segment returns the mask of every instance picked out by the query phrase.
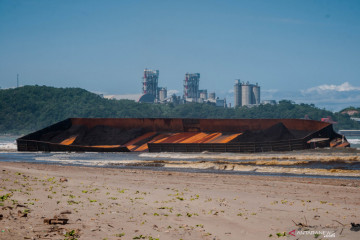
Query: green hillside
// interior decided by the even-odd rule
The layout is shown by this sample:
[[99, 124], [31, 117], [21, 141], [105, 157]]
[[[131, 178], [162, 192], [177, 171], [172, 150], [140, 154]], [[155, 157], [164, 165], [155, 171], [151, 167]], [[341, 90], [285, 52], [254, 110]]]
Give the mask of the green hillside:
[[137, 103], [127, 100], [113, 100], [105, 99], [95, 94], [79, 88], [58, 88], [43, 86], [25, 86], [19, 88], [0, 90], [0, 133], [8, 133], [25, 134], [42, 128], [67, 118], [74, 117], [162, 117], [195, 118], [302, 118], [306, 115], [315, 120], [319, 120], [323, 117], [331, 116], [333, 120], [339, 122], [335, 126], [336, 129], [360, 129], [360, 124], [351, 120], [347, 114], [335, 113], [306, 104], [295, 104], [287, 100], [280, 101], [278, 105], [262, 105], [250, 108], [246, 107], [238, 108], [223, 108], [217, 107], [207, 104], [187, 104], [181, 105], [165, 104], [167, 105]]

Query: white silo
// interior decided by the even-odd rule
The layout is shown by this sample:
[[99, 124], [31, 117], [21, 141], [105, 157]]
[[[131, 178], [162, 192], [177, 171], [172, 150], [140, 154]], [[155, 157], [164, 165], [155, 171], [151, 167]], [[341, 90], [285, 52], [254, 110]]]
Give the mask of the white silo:
[[252, 102], [252, 85], [247, 82], [245, 83], [243, 83], [241, 87], [242, 102], [242, 106], [250, 105]]
[[241, 84], [240, 80], [236, 80], [235, 82], [234, 89], [234, 107], [241, 106], [242, 104], [242, 96], [241, 91], [242, 93]]
[[159, 91], [159, 99], [160, 101], [164, 101], [167, 97], [167, 89], [165, 88], [160, 88]]
[[253, 92], [253, 99], [252, 104], [260, 104], [260, 85], [259, 87], [257, 82], [255, 86], [254, 84], [252, 88]]

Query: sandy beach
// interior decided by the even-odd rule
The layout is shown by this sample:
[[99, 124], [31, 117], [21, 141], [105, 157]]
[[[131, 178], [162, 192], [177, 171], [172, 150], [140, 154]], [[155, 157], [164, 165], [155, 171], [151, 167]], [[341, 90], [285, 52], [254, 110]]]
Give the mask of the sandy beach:
[[[360, 229], [352, 227], [350, 223], [360, 223], [360, 180], [254, 176], [175, 172], [66, 166], [39, 164], [2, 162], [0, 169], [0, 213], [1, 225], [0, 239], [168, 239], [217, 239], [360, 239]], [[328, 238], [318, 231], [329, 231]]]

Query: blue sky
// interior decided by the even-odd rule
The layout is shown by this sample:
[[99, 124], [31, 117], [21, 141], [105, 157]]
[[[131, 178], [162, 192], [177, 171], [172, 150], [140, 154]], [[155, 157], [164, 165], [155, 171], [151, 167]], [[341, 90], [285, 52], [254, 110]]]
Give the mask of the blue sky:
[[[34, 1], [0, 0], [0, 88], [7, 88], [16, 86], [16, 74], [20, 73], [20, 85], [45, 85], [59, 87], [80, 87], [91, 91], [109, 94], [131, 94], [141, 92], [141, 77], [144, 68], [160, 69], [159, 85], [182, 92], [182, 83], [186, 72], [197, 72], [201, 74], [200, 87], [209, 91], [216, 91], [220, 97], [226, 97], [231, 102], [234, 80], [239, 78], [252, 83], [258, 82], [261, 87], [262, 99], [294, 98], [296, 102], [310, 102], [334, 110], [346, 105], [360, 106], [360, 1], [356, 0], [338, 1], [282, 0], [216, 1], [170, 1], [106, 0], [100, 1], [82, 0], [43, 0]], [[331, 100], [331, 93], [338, 96]]]

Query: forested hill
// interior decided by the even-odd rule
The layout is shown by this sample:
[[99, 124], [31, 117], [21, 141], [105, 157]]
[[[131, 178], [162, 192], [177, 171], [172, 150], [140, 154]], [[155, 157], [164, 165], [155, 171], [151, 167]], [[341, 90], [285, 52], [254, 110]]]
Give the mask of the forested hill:
[[79, 88], [58, 88], [43, 86], [25, 86], [17, 88], [0, 90], [0, 133], [26, 134], [32, 131], [40, 129], [67, 118], [74, 117], [133, 117], [150, 118], [154, 117], [195, 118], [302, 118], [306, 115], [315, 120], [319, 120], [323, 117], [329, 116], [339, 123], [334, 125], [336, 129], [360, 129], [360, 124], [351, 120], [347, 114], [335, 113], [322, 109], [317, 108], [313, 105], [303, 104], [295, 104], [287, 100], [280, 101], [278, 105], [261, 105], [257, 107], [225, 108], [217, 107], [207, 104], [186, 104], [182, 105], [164, 104], [150, 104], [138, 103], [128, 100], [113, 100], [105, 99], [95, 94]]

